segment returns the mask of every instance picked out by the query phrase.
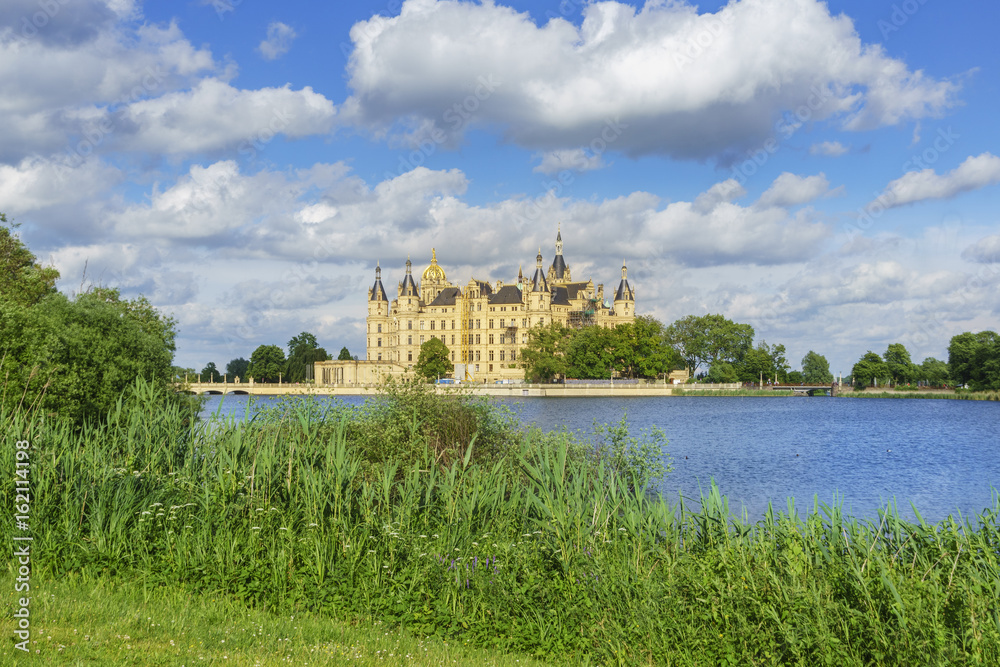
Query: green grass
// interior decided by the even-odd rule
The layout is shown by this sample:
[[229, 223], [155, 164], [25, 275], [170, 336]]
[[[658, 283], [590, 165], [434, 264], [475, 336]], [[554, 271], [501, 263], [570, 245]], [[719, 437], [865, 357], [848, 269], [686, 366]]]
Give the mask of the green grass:
[[674, 388], [672, 392], [674, 395], [707, 396], [747, 396], [754, 397], [761, 396], [765, 397], [778, 396], [793, 396], [797, 394], [791, 390], [736, 389], [698, 390], [695, 385], [686, 385], [686, 386]]
[[[903, 521], [891, 506], [873, 523], [859, 522], [817, 502], [803, 517], [792, 505], [752, 526], [733, 517], [725, 499], [714, 486], [695, 508], [651, 496], [644, 489], [660, 470], [648, 461], [662, 446], [661, 433], [630, 437], [624, 423], [606, 428], [598, 451], [563, 434], [520, 433], [507, 419], [461, 397], [429, 399], [413, 388], [397, 389], [369, 411], [306, 400], [267, 412], [251, 423], [193, 425], [182, 407], [165, 407], [153, 389], [139, 385], [103, 423], [78, 432], [30, 414], [0, 415], [7, 432], [32, 439], [33, 582], [107, 582], [131, 596], [150, 590], [232, 606], [236, 621], [199, 621], [199, 642], [214, 650], [211, 640], [258, 627], [270, 639], [291, 633], [283, 618], [336, 618], [403, 629], [411, 635], [489, 651], [490, 660], [509, 653], [580, 664], [763, 665], [823, 665], [1000, 664], [1000, 497], [979, 515], [933, 524]], [[0, 540], [11, 545], [11, 502], [0, 507]], [[179, 636], [150, 634], [148, 652], [164, 649]], [[300, 646], [321, 647], [327, 636], [310, 633]], [[4, 498], [13, 496], [12, 475], [0, 477]], [[274, 621], [239, 625], [240, 613]], [[4, 460], [13, 461], [13, 439], [6, 439]]]
[[[458, 642], [415, 636], [397, 627], [388, 627], [379, 622], [346, 622], [315, 613], [275, 614], [253, 609], [224, 596], [204, 597], [182, 587], [147, 589], [121, 581], [91, 580], [71, 576], [32, 584], [32, 660], [6, 640], [0, 646], [0, 664], [127, 665], [174, 665], [219, 664], [252, 666], [354, 664], [474, 665], [516, 667], [543, 664], [529, 657], [467, 647]], [[5, 638], [13, 635], [8, 603], [0, 629]], [[0, 584], [6, 590], [13, 590], [14, 580], [5, 577]]]
[[921, 399], [962, 400], [989, 401], [1000, 401], [1000, 392], [974, 392], [967, 390], [957, 390], [953, 392], [933, 391], [909, 391], [898, 389], [893, 391], [854, 391], [846, 390], [839, 396], [855, 398], [888, 398]]

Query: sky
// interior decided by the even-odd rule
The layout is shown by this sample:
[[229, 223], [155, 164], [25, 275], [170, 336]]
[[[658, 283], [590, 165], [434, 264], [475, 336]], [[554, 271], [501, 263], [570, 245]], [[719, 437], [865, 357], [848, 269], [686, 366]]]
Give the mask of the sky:
[[559, 229], [572, 276], [615, 288], [624, 259], [640, 313], [668, 323], [685, 316], [715, 313], [754, 326], [758, 341], [785, 345], [793, 369], [810, 349], [828, 357], [833, 373], [847, 375], [861, 355], [901, 341], [915, 360], [946, 358], [949, 339], [961, 331], [997, 330], [1000, 317], [1000, 171], [998, 3], [931, 0], [739, 0], [693, 4], [680, 0], [645, 2], [396, 0], [342, 3], [245, 0], [5, 0], [0, 8], [0, 205], [39, 260], [60, 270], [59, 289], [69, 295], [95, 283], [146, 298], [177, 322], [176, 365], [200, 369], [209, 361], [219, 365], [308, 330], [335, 356], [342, 346], [364, 359], [366, 296], [378, 262], [391, 299], [409, 255], [417, 272], [429, 264], [432, 247], [452, 282], [514, 280], [520, 265], [531, 271], [539, 246], [548, 267]]

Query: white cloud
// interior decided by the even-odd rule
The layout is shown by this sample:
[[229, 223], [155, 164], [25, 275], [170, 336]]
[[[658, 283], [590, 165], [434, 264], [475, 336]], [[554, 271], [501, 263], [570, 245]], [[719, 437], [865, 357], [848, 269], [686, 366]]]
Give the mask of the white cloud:
[[970, 156], [957, 168], [943, 175], [939, 175], [932, 169], [910, 172], [890, 183], [881, 197], [877, 201], [890, 208], [931, 199], [944, 199], [953, 197], [961, 193], [1000, 183], [1000, 158], [986, 151], [978, 156]]
[[693, 159], [731, 155], [770, 137], [783, 111], [801, 114], [781, 122], [789, 129], [807, 121], [837, 120], [843, 129], [861, 130], [939, 114], [954, 104], [958, 85], [929, 77], [884, 54], [879, 46], [863, 45], [849, 17], [831, 15], [826, 4], [817, 0], [747, 0], [727, 4], [715, 14], [702, 14], [685, 2], [648, 2], [641, 10], [613, 1], [584, 4], [581, 27], [557, 18], [539, 27], [528, 15], [494, 3], [475, 4], [450, 0], [407, 0], [397, 17], [376, 16], [351, 28], [352, 50], [348, 66], [352, 91], [343, 120], [383, 133], [393, 126], [434, 127], [457, 138], [473, 123], [502, 125], [507, 139], [526, 147], [543, 150], [590, 148], [596, 152], [611, 149], [634, 155], [654, 153]]
[[288, 87], [240, 90], [216, 78], [201, 80], [192, 90], [172, 93], [131, 104], [122, 114], [123, 122], [134, 128], [129, 134], [120, 133], [120, 143], [129, 149], [171, 154], [183, 154], [237, 147], [241, 155], [252, 158], [279, 134], [293, 138], [326, 133], [331, 127], [336, 111], [332, 102], [308, 86], [295, 92]]
[[599, 169], [606, 166], [600, 154], [595, 154], [581, 148], [574, 149], [560, 149], [546, 152], [541, 155], [541, 162], [532, 171], [547, 174], [554, 174], [565, 170], [569, 170], [581, 172]]
[[267, 37], [258, 45], [258, 51], [265, 60], [275, 60], [288, 52], [297, 34], [291, 27], [281, 22], [271, 22], [267, 28]]
[[95, 195], [106, 194], [113, 186], [121, 181], [123, 176], [119, 170], [95, 160], [88, 160], [75, 167], [65, 162], [36, 157], [22, 159], [17, 165], [0, 165], [0, 210], [16, 216], [28, 213], [37, 214], [51, 208], [77, 207], [94, 200]]
[[962, 253], [962, 258], [977, 263], [989, 264], [1000, 263], [1000, 235], [991, 235], [981, 239], [967, 248]]
[[847, 153], [850, 149], [837, 141], [827, 141], [811, 145], [809, 151], [811, 155], [822, 155], [832, 157], [838, 157]]
[[829, 191], [829, 182], [823, 173], [807, 177], [799, 176], [788, 172], [784, 172], [776, 178], [768, 190], [763, 193], [758, 201], [758, 205], [764, 207], [788, 207], [804, 204], [826, 195]]

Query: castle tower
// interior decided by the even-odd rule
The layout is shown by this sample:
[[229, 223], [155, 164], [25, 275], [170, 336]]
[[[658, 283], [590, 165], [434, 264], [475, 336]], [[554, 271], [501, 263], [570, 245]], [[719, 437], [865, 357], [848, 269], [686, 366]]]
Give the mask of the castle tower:
[[548, 325], [551, 321], [550, 310], [551, 294], [542, 265], [543, 261], [540, 247], [536, 259], [536, 270], [532, 279], [528, 286], [530, 290], [527, 300], [527, 304], [531, 326], [537, 324]]
[[630, 318], [634, 316], [634, 305], [635, 299], [633, 290], [629, 284], [627, 278], [627, 268], [623, 261], [621, 280], [615, 295], [614, 304], [614, 314], [619, 317], [628, 317]]
[[381, 279], [381, 271], [380, 266], [377, 262], [375, 273], [375, 281], [369, 292], [368, 306], [366, 358], [370, 360], [388, 360], [391, 345], [390, 328], [390, 315], [391, 307], [386, 295]]
[[563, 255], [563, 244], [561, 236], [561, 224], [557, 234], [555, 248], [556, 253], [553, 262], [548, 271], [548, 282], [553, 283], [562, 283], [571, 282], [571, 274], [569, 268], [566, 264]]
[[430, 304], [444, 288], [449, 286], [444, 270], [438, 264], [436, 258], [436, 249], [432, 248], [432, 259], [430, 264], [422, 273], [420, 285], [420, 291], [421, 299], [424, 304]]

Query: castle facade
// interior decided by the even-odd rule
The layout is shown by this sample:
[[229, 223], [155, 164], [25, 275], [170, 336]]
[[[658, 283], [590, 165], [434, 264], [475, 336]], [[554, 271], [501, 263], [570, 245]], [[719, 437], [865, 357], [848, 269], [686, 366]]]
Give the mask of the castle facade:
[[464, 285], [452, 284], [439, 264], [433, 248], [430, 264], [421, 273], [419, 283], [414, 280], [411, 261], [407, 259], [404, 278], [397, 285], [395, 297], [390, 302], [383, 285], [380, 265], [375, 268], [375, 282], [368, 291], [367, 340], [367, 362], [353, 362], [353, 369], [334, 370], [335, 362], [321, 362], [331, 368], [324, 373], [317, 364], [317, 379], [326, 383], [363, 383], [374, 380], [373, 374], [402, 374], [413, 368], [419, 358], [421, 345], [433, 338], [440, 339], [447, 348], [458, 379], [486, 382], [521, 379], [525, 372], [518, 365], [519, 352], [528, 343], [528, 330], [555, 322], [574, 328], [586, 326], [612, 326], [633, 321], [635, 316], [635, 293], [627, 278], [627, 267], [622, 266], [621, 279], [614, 294], [606, 296], [603, 284], [594, 285], [593, 280], [573, 281], [570, 268], [563, 257], [561, 231], [557, 234], [553, 261], [546, 272], [540, 248], [533, 276], [527, 280], [520, 269], [514, 282], [480, 280], [473, 277]]

